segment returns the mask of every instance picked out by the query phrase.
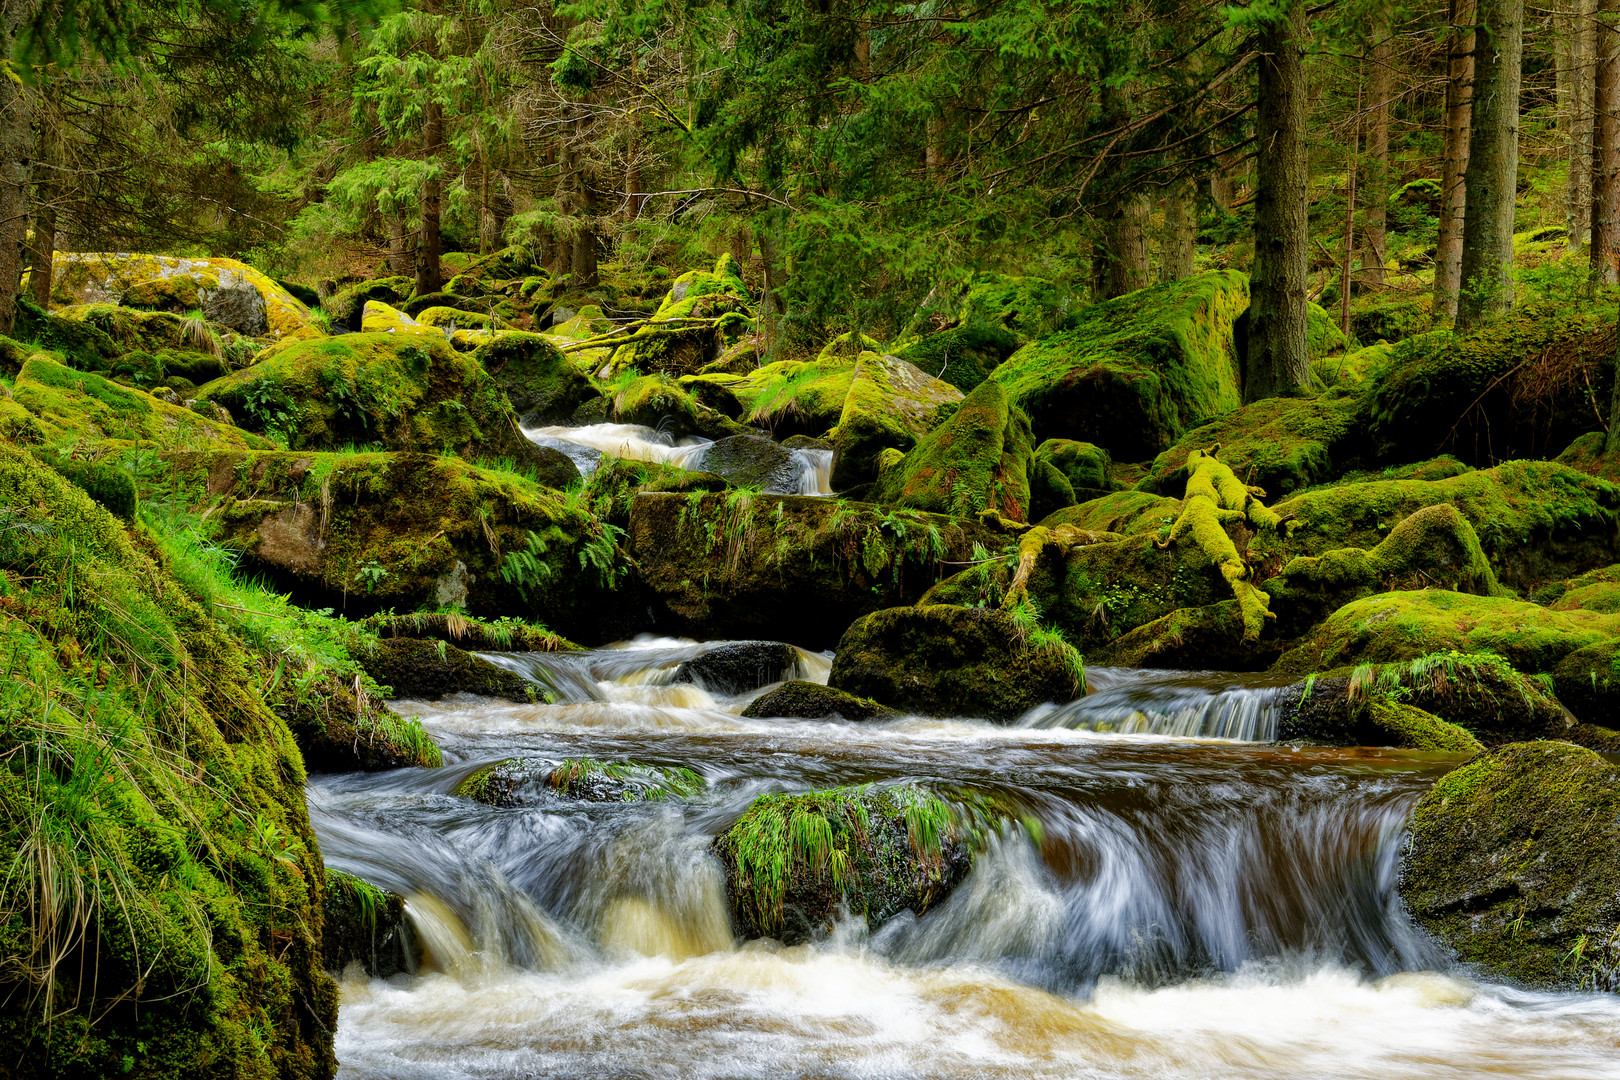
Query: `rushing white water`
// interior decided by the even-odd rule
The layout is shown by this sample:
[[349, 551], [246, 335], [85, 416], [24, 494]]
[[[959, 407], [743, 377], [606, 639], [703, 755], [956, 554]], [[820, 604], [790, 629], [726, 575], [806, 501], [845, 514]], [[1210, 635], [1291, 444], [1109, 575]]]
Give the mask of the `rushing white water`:
[[1275, 737], [1281, 686], [1255, 686], [1252, 677], [1214, 673], [1110, 668], [1089, 668], [1086, 675], [1090, 694], [1072, 703], [1037, 708], [1020, 720], [1023, 727], [1064, 727], [1102, 732], [1269, 741]]
[[[578, 427], [560, 426], [526, 427], [522, 433], [533, 442], [558, 449], [567, 454], [587, 477], [597, 469], [602, 454], [630, 460], [656, 462], [694, 471], [704, 471], [704, 458], [712, 441], [694, 435], [678, 440], [666, 432], [640, 425], [602, 423]], [[832, 494], [830, 481], [833, 451], [808, 448], [793, 448], [789, 452], [795, 467], [792, 477], [771, 493], [823, 496]]]
[[[564, 691], [557, 706], [521, 706], [470, 699], [408, 705], [448, 751], [444, 769], [311, 778], [310, 812], [329, 862], [403, 894], [423, 955], [416, 974], [375, 981], [352, 969], [343, 980], [337, 1048], [343, 1078], [712, 1077], [1458, 1078], [1492, 1076], [1577, 1080], [1620, 1075], [1620, 997], [1527, 993], [1471, 980], [1410, 925], [1394, 891], [1403, 823], [1411, 806], [1447, 762], [1425, 755], [1336, 751], [912, 718], [876, 725], [746, 719], [738, 715], [756, 691], [727, 697], [674, 679], [680, 667], [717, 646], [647, 638], [575, 657], [491, 655]], [[707, 846], [760, 792], [927, 778], [994, 792], [1040, 823], [1039, 843], [1021, 828], [1003, 831], [952, 896], [920, 918], [904, 913], [872, 933], [857, 919], [813, 947], [733, 942], [721, 869]], [[544, 794], [498, 810], [450, 794], [477, 765], [515, 755], [556, 761], [578, 756], [692, 767], [707, 779], [707, 791], [688, 801], [582, 803]], [[1165, 674], [1092, 672], [1100, 691], [1151, 700], [1172, 680]], [[783, 674], [825, 678], [825, 656], [798, 653]]]

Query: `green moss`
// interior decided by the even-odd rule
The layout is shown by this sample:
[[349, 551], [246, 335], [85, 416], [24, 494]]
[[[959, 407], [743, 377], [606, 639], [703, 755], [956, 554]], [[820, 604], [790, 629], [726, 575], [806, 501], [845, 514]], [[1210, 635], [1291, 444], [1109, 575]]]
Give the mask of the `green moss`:
[[84, 322], [49, 314], [24, 299], [19, 299], [14, 334], [17, 339], [60, 354], [69, 366], [89, 371], [104, 370], [109, 362], [128, 350], [99, 328]]
[[0, 1027], [0, 1055], [68, 1076], [119, 1076], [133, 1059], [152, 1075], [330, 1076], [336, 989], [320, 969], [321, 867], [302, 801], [303, 770], [289, 730], [262, 702], [252, 667], [241, 650], [116, 520], [28, 454], [0, 446], [0, 586], [9, 616], [0, 625], [5, 677], [0, 680], [0, 842], [18, 856], [0, 888], [0, 942], [8, 1006]]
[[995, 368], [1017, 350], [1020, 340], [1014, 332], [999, 326], [974, 324], [929, 334], [895, 351], [895, 355], [968, 393], [984, 381]]
[[1126, 534], [1156, 532], [1171, 525], [1180, 512], [1180, 499], [1132, 490], [1118, 492], [1083, 502], [1076, 506], [1056, 512], [1039, 523], [1046, 526], [1070, 525], [1083, 531]]
[[1012, 401], [1029, 413], [1040, 438], [1062, 437], [1093, 442], [1126, 460], [1142, 460], [1167, 448], [1188, 429], [1234, 410], [1240, 403], [1232, 324], [1248, 305], [1248, 282], [1241, 273], [1221, 271], [1143, 290], [1082, 309], [1074, 327], [1023, 347], [989, 376], [1003, 386]]
[[633, 761], [607, 762], [584, 757], [554, 761], [520, 758], [506, 759], [477, 769], [458, 784], [453, 794], [497, 807], [521, 806], [549, 796], [592, 802], [651, 801], [694, 798], [707, 787], [703, 777], [689, 768], [652, 766]]
[[14, 402], [34, 417], [48, 438], [63, 441], [91, 441], [104, 439], [155, 444], [169, 450], [201, 447], [240, 448], [270, 445], [263, 440], [235, 428], [205, 418], [189, 410], [160, 401], [143, 392], [126, 388], [99, 376], [65, 367], [43, 356], [36, 356], [23, 365], [13, 390]]
[[419, 958], [417, 950], [411, 948], [405, 928], [404, 899], [350, 874], [329, 867], [325, 870], [324, 899], [323, 961], [327, 971], [341, 972], [351, 963], [359, 963], [366, 973], [377, 978], [384, 978], [416, 968]]
[[962, 328], [971, 331], [999, 331], [1013, 334], [1021, 344], [1043, 338], [1074, 325], [1076, 314], [1083, 306], [1066, 287], [1049, 279], [984, 273], [969, 287], [963, 299], [959, 320]]
[[498, 385], [478, 363], [451, 350], [442, 338], [369, 333], [295, 343], [252, 367], [207, 384], [197, 391], [198, 399], [224, 405], [243, 427], [285, 440], [291, 449], [333, 449], [350, 444], [379, 444], [399, 450], [451, 450], [518, 457], [526, 447], [511, 407]]
[[943, 407], [961, 401], [962, 395], [955, 387], [936, 379], [904, 360], [863, 352], [856, 364], [837, 424], [829, 436], [836, 449], [831, 480], [834, 490], [844, 491], [876, 480], [878, 456], [886, 449], [907, 450], [937, 425]]
[[1068, 702], [1084, 692], [1083, 666], [1072, 648], [1059, 636], [1043, 633], [1033, 604], [1009, 611], [933, 604], [877, 611], [852, 623], [839, 642], [828, 685], [906, 711], [938, 716], [966, 716], [1009, 722], [1043, 702]]
[[452, 325], [461, 329], [505, 329], [500, 320], [488, 314], [443, 306], [432, 306], [421, 310], [412, 316], [422, 325], [434, 327], [448, 327]]
[[996, 383], [982, 383], [972, 391], [944, 424], [927, 434], [895, 466], [882, 470], [873, 492], [874, 500], [939, 513], [970, 515], [989, 509], [1015, 522], [1026, 520], [1030, 504], [1029, 472], [1032, 455], [1032, 439], [1027, 418], [1009, 404], [1003, 390]]
[[751, 718], [839, 719], [851, 722], [880, 721], [896, 718], [900, 713], [869, 698], [862, 698], [821, 684], [800, 680], [793, 680], [763, 694], [748, 705], [740, 715]]
[[1313, 364], [1330, 357], [1344, 354], [1357, 346], [1342, 331], [1336, 318], [1317, 304], [1308, 302], [1307, 337], [1308, 353]]
[[1245, 405], [1219, 419], [1189, 431], [1154, 459], [1146, 477], [1137, 485], [1141, 490], [1164, 494], [1180, 491], [1188, 476], [1187, 459], [1193, 450], [1215, 446], [1236, 474], [1276, 499], [1332, 479], [1360, 456], [1361, 429], [1356, 399], [1324, 396], [1316, 398], [1273, 398]]
[[415, 282], [409, 277], [397, 276], [359, 282], [339, 290], [323, 305], [323, 310], [333, 323], [351, 330], [359, 330], [364, 307], [367, 301], [376, 301], [396, 305], [410, 298]]
[[1589, 751], [1561, 743], [1535, 742], [1507, 746], [1468, 762], [1439, 780], [1414, 811], [1401, 882], [1402, 896], [1418, 924], [1454, 948], [1463, 961], [1480, 965], [1496, 976], [1546, 988], [1620, 989], [1620, 769]]
[[1035, 449], [1035, 459], [1050, 463], [1072, 487], [1077, 497], [1083, 492], [1093, 496], [1115, 490], [1120, 487], [1111, 474], [1113, 462], [1107, 450], [1090, 443], [1064, 439], [1047, 439]]
[[830, 933], [842, 905], [875, 928], [905, 909], [920, 915], [945, 897], [972, 866], [974, 841], [969, 822], [959, 810], [924, 789], [909, 784], [891, 788], [847, 787], [795, 794], [761, 795], [729, 830], [715, 839], [712, 846], [725, 868], [734, 921], [744, 938], [775, 937], [792, 944]]
[[1409, 461], [1448, 451], [1475, 465], [1512, 457], [1549, 457], [1576, 436], [1596, 425], [1596, 417], [1606, 413], [1612, 382], [1614, 309], [1600, 311], [1599, 305], [1563, 306], [1530, 303], [1461, 337], [1442, 330], [1409, 338], [1393, 346], [1384, 362], [1368, 376], [1367, 421], [1372, 447], [1379, 460]]
[[1291, 560], [1279, 575], [1264, 585], [1282, 619], [1280, 630], [1286, 637], [1305, 632], [1319, 620], [1346, 603], [1370, 594], [1395, 589], [1438, 588], [1490, 596], [1507, 595], [1498, 583], [1471, 525], [1450, 503], [1427, 507], [1405, 518], [1373, 549], [1348, 548]]
[[820, 437], [832, 429], [841, 417], [856, 367], [851, 361], [831, 360], [827, 361], [781, 361], [758, 368], [747, 375], [701, 375], [683, 378], [680, 385], [699, 401], [746, 424], [771, 429], [779, 438], [799, 434]]
[[598, 393], [587, 376], [559, 351], [551, 338], [544, 335], [514, 332], [501, 334], [474, 351], [473, 358], [500, 386], [516, 413], [528, 423], [552, 423], [564, 421]]
[[1348, 483], [1304, 493], [1274, 505], [1277, 513], [1295, 519], [1285, 542], [1270, 546], [1277, 555], [1316, 555], [1338, 547], [1374, 548], [1401, 520], [1425, 507], [1448, 502], [1457, 508], [1473, 527], [1482, 549], [1503, 584], [1523, 590], [1615, 561], [1616, 512], [1620, 507], [1620, 488], [1566, 467], [1548, 462], [1515, 462], [1437, 480], [1405, 479]]
[[120, 301], [123, 306], [149, 310], [182, 313], [199, 309], [202, 305], [198, 290], [219, 288], [218, 277], [199, 274], [150, 279], [133, 285], [126, 289]]

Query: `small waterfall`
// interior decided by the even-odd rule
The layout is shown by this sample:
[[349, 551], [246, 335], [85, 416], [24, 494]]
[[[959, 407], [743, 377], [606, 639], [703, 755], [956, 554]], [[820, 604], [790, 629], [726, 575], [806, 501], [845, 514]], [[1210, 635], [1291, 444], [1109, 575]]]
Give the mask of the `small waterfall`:
[[808, 496], [831, 496], [830, 477], [834, 452], [830, 450], [796, 448], [791, 452], [800, 469], [797, 479], [797, 489], [792, 493]]
[[[605, 454], [625, 459], [663, 463], [682, 468], [695, 469], [710, 440], [693, 436], [679, 440], [655, 429], [638, 425], [604, 423], [580, 427], [550, 426], [523, 429], [524, 435], [534, 442], [544, 445], [552, 445], [569, 452], [562, 444], [588, 448], [594, 452], [589, 468], [581, 467], [582, 474], [588, 476], [596, 468], [596, 459]], [[571, 453], [577, 464], [580, 458]]]
[[1038, 707], [1021, 719], [1020, 726], [1036, 728], [1067, 728], [1119, 734], [1150, 734], [1189, 738], [1215, 738], [1262, 743], [1275, 739], [1281, 686], [1254, 685], [1253, 678], [1215, 673], [1093, 667], [1086, 672], [1090, 694], [1066, 705]]

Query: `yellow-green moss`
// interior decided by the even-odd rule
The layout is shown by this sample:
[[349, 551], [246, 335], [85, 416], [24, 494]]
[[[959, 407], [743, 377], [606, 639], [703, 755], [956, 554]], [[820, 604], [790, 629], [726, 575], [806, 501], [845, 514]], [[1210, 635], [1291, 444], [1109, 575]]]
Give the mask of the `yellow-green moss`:
[[1025, 521], [1030, 504], [1029, 470], [1032, 456], [1032, 439], [1027, 418], [1010, 405], [998, 384], [985, 382], [974, 389], [945, 423], [926, 435], [899, 462], [881, 472], [873, 494], [876, 501], [946, 514], [969, 515], [988, 509], [1014, 521]]
[[831, 478], [834, 489], [841, 491], [876, 480], [877, 457], [885, 448], [907, 450], [937, 424], [942, 407], [962, 401], [962, 392], [902, 360], [873, 353], [862, 353], [856, 364], [837, 424], [829, 436], [836, 449]]
[[47, 441], [115, 440], [148, 443], [167, 449], [268, 447], [268, 442], [230, 425], [218, 423], [192, 411], [160, 401], [146, 393], [118, 385], [95, 374], [73, 370], [39, 355], [25, 363], [13, 391], [15, 403], [36, 419]]

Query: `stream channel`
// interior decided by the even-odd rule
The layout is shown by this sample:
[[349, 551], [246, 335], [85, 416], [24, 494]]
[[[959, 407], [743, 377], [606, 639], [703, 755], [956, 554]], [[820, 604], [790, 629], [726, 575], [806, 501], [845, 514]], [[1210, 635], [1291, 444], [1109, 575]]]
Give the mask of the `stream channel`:
[[[353, 966], [343, 978], [337, 1049], [343, 1078], [1125, 1077], [1620, 1078], [1620, 997], [1530, 992], [1482, 981], [1457, 968], [1408, 922], [1395, 890], [1404, 821], [1428, 785], [1457, 759], [1398, 751], [1299, 749], [1267, 745], [1277, 690], [1226, 676], [1094, 669], [1089, 698], [1036, 710], [1015, 726], [913, 717], [873, 724], [740, 717], [759, 690], [731, 698], [670, 681], [679, 663], [712, 646], [668, 639], [643, 639], [590, 653], [490, 656], [551, 688], [560, 703], [533, 707], [473, 698], [403, 704], [445, 748], [445, 768], [312, 777], [309, 806], [328, 863], [402, 894], [423, 958], [416, 972], [372, 980]], [[905, 913], [873, 932], [851, 918], [824, 942], [796, 947], [733, 940], [721, 867], [707, 847], [760, 793], [903, 780], [973, 785], [1007, 795], [1039, 822], [1039, 841], [1022, 828], [1003, 832], [949, 899], [917, 919]], [[556, 797], [497, 810], [451, 793], [478, 766], [511, 757], [625, 760], [695, 769], [709, 785], [691, 800], [586, 803]], [[801, 652], [796, 676], [825, 682], [829, 658]]]

